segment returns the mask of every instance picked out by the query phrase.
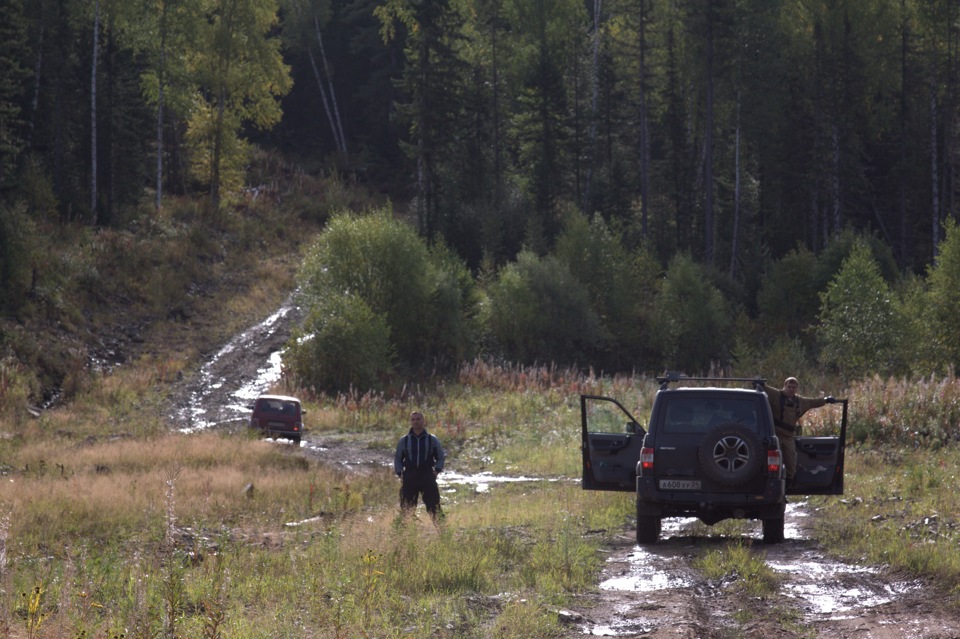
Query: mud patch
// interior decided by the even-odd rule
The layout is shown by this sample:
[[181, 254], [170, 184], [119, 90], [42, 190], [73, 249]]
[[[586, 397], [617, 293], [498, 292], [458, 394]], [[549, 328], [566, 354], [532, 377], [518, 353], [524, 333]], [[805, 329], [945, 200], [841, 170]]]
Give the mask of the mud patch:
[[303, 315], [303, 309], [296, 304], [295, 295], [291, 295], [277, 311], [264, 320], [235, 336], [206, 362], [199, 371], [174, 389], [171, 399], [174, 407], [170, 416], [175, 426], [183, 432], [193, 432], [221, 425], [245, 423], [250, 414], [250, 404], [280, 378], [282, 370], [281, 350]]
[[[596, 592], [582, 597], [582, 607], [574, 607], [567, 637], [597, 636], [658, 639], [727, 639], [733, 637], [756, 639], [812, 639], [817, 637], [847, 639], [960, 639], [958, 615], [922, 581], [889, 574], [883, 567], [849, 564], [826, 556], [822, 547], [810, 536], [813, 514], [804, 503], [788, 505], [786, 542], [764, 547], [759, 524], [750, 524], [746, 533], [733, 538], [705, 537], [697, 520], [665, 520], [661, 541], [651, 546], [638, 546], [631, 535], [618, 536], [611, 546]], [[749, 545], [783, 578], [778, 592], [768, 597], [746, 597], [735, 588], [737, 576], [721, 583], [709, 582], [691, 566], [696, 558], [732, 543]]]

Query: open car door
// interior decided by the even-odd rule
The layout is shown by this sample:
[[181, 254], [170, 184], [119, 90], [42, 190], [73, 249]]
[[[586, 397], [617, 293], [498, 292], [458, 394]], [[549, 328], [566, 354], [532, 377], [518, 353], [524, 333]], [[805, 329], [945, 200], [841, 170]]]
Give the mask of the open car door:
[[787, 495], [810, 495], [814, 494], [835, 495], [843, 494], [843, 480], [848, 407], [848, 399], [838, 399], [836, 403], [843, 404], [839, 427], [839, 436], [803, 436], [795, 437], [798, 461], [795, 481], [787, 489]]
[[583, 465], [582, 488], [586, 490], [636, 491], [636, 467], [640, 454], [645, 431], [631, 414], [616, 400], [604, 396], [581, 395], [582, 441], [582, 457]]

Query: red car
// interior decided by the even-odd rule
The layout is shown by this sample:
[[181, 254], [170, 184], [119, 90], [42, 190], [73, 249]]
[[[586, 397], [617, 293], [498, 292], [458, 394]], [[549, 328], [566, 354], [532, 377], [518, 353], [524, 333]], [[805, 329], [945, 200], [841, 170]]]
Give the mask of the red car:
[[300, 443], [303, 430], [303, 416], [305, 412], [301, 407], [300, 401], [293, 397], [277, 395], [261, 395], [253, 405], [253, 411], [250, 422], [250, 427], [259, 430], [261, 435], [266, 435], [278, 438], [282, 437], [292, 440], [296, 445]]

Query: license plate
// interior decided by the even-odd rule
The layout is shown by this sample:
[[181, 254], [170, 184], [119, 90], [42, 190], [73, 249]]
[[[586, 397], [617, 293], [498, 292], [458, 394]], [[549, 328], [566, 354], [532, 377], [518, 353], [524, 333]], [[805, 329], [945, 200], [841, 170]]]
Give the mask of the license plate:
[[288, 425], [283, 422], [267, 422], [267, 426], [272, 429], [287, 429]]
[[660, 479], [659, 484], [660, 490], [701, 490], [701, 482], [697, 480]]

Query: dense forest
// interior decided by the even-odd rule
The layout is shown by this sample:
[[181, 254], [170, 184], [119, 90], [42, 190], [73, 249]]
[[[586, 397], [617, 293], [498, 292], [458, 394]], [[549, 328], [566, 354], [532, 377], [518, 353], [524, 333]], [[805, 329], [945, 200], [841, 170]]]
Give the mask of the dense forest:
[[[334, 173], [388, 195], [427, 245], [449, 247], [479, 281], [492, 281], [487, 307], [511, 308], [508, 282], [548, 277], [562, 265], [579, 280], [593, 313], [559, 340], [509, 345], [518, 328], [488, 326], [471, 348], [440, 349], [461, 358], [491, 338], [508, 357], [598, 360], [615, 369], [629, 361], [707, 367], [712, 362], [752, 361], [741, 338], [761, 324], [766, 338], [778, 335], [849, 371], [945, 369], [960, 360], [948, 346], [954, 280], [938, 261], [957, 213], [960, 82], [960, 3], [946, 0], [0, 0], [0, 304], [13, 313], [38, 276], [30, 235], [61, 227], [125, 228], [159, 213], [172, 197], [202, 198], [208, 211], [232, 207], [243, 196], [272, 189], [248, 173], [252, 149], [269, 150], [309, 174]], [[617, 242], [592, 246], [603, 259], [625, 259], [637, 282], [619, 291], [658, 298], [659, 306], [621, 311], [610, 282], [586, 281], [612, 272], [584, 265], [581, 241], [610, 236]], [[717, 308], [697, 340], [684, 339], [680, 330], [657, 335], [673, 316], [664, 306], [673, 289], [677, 314], [691, 298], [680, 283], [712, 282], [694, 311]], [[844, 265], [851, 288], [872, 286], [879, 326], [845, 316]], [[844, 321], [873, 334], [895, 332], [880, 345], [849, 334]], [[684, 348], [725, 330], [734, 336], [681, 357]], [[918, 309], [932, 306], [942, 325], [930, 326]], [[864, 348], [855, 367], [847, 350]]]

